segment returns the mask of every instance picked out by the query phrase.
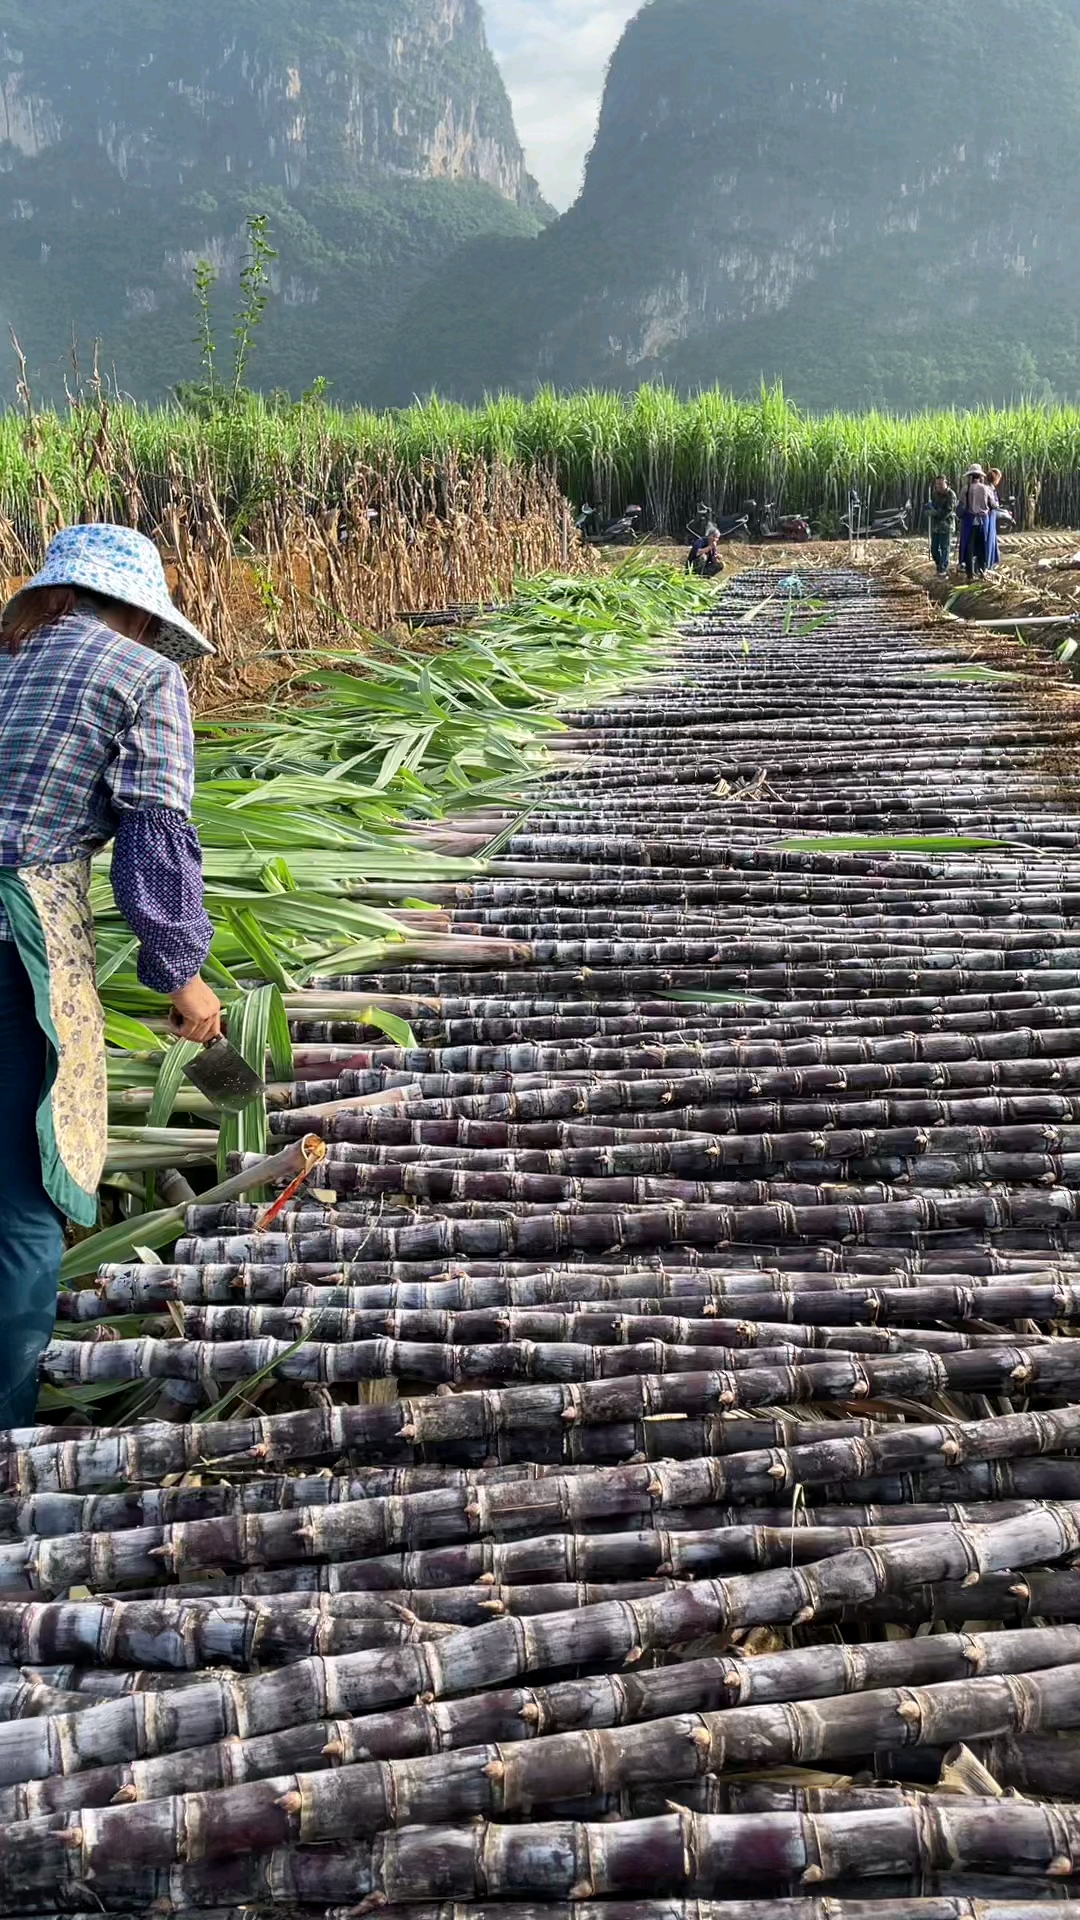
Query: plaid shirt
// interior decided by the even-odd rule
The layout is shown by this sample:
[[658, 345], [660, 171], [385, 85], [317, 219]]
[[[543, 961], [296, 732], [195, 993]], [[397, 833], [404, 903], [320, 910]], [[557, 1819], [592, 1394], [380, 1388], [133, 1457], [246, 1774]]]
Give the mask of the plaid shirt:
[[[27, 867], [73, 861], [95, 853], [116, 837], [112, 877], [119, 907], [142, 942], [139, 977], [156, 991], [171, 992], [198, 973], [209, 949], [210, 927], [203, 906], [199, 847], [188, 819], [194, 784], [194, 744], [186, 685], [177, 665], [112, 631], [90, 615], [78, 613], [34, 634], [15, 655], [0, 653], [0, 866]], [[0, 912], [0, 938], [11, 933]]]

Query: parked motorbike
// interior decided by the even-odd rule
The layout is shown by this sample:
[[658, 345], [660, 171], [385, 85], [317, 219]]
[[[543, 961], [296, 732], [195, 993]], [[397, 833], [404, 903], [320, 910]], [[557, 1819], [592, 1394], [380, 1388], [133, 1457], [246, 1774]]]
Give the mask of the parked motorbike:
[[912, 502], [909, 497], [902, 508], [884, 509], [877, 511], [868, 524], [862, 504], [857, 494], [853, 490], [849, 497], [848, 511], [841, 523], [849, 538], [899, 539], [907, 537], [911, 531]]
[[1016, 504], [1014, 496], [1000, 503], [998, 511], [998, 535], [1015, 532], [1017, 524], [1014, 509]]
[[756, 528], [752, 527], [751, 531], [754, 538], [763, 542], [773, 542], [785, 544], [799, 544], [809, 542], [812, 536], [810, 522], [805, 514], [778, 515], [775, 503], [767, 502], [761, 510]]
[[[631, 505], [619, 519], [604, 526], [598, 526], [599, 516], [597, 510], [590, 508], [582, 510], [575, 523], [585, 540], [590, 544], [605, 545], [635, 545], [639, 537], [638, 525], [643, 509], [637, 505]], [[587, 516], [592, 516], [592, 527], [588, 523]]]
[[691, 521], [687, 523], [686, 530], [691, 539], [708, 539], [719, 530], [710, 507], [705, 503], [700, 503]]

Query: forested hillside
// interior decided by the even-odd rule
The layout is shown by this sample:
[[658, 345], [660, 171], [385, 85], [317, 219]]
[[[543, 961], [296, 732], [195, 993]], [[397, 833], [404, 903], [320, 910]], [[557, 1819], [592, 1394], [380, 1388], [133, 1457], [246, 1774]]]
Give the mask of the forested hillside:
[[651, 0], [628, 28], [614, 59], [582, 198], [566, 217], [529, 245], [485, 238], [452, 263], [438, 307], [414, 309], [383, 373], [379, 397], [396, 400], [424, 383], [476, 400], [487, 387], [597, 383], [627, 387], [658, 377], [687, 389], [717, 381], [743, 393], [776, 376], [803, 404], [852, 406], [975, 403], [1031, 391], [1080, 396], [1080, 215], [1074, 187], [1080, 160], [1080, 13], [1075, 0], [987, 0], [977, 19], [919, 0], [898, 9], [890, 0], [753, 0]]
[[157, 396], [198, 370], [190, 279], [197, 260], [208, 259], [219, 273], [218, 306], [222, 318], [235, 305], [247, 217], [267, 212], [279, 257], [254, 376], [299, 392], [321, 373], [346, 397], [359, 398], [404, 306], [453, 252], [480, 234], [533, 236], [547, 211], [525, 168], [505, 90], [485, 40], [479, 0], [223, 0], [21, 0], [0, 0], [0, 321], [19, 332], [36, 378], [55, 389], [74, 328], [86, 359], [95, 336], [125, 390]]

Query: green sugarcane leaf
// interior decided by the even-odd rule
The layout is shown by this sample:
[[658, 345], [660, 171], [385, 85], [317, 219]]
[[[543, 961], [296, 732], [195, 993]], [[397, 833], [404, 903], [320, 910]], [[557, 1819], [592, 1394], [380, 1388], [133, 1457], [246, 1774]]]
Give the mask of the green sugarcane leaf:
[[239, 992], [239, 983], [230, 971], [212, 951], [201, 969], [204, 980], [219, 994]]
[[268, 980], [281, 990], [293, 991], [296, 983], [283, 966], [277, 947], [267, 938], [250, 910], [226, 907], [224, 919], [237, 941]]
[[149, 1214], [141, 1214], [129, 1221], [120, 1223], [89, 1236], [66, 1251], [61, 1261], [61, 1281], [67, 1283], [87, 1275], [95, 1275], [100, 1265], [132, 1262], [140, 1245], [158, 1250], [171, 1244], [183, 1232], [185, 1207], [179, 1206]]
[[360, 1023], [383, 1033], [402, 1049], [416, 1050], [418, 1043], [410, 1025], [399, 1016], [373, 1005], [366, 1008], [360, 1016]]
[[199, 1055], [201, 1048], [198, 1043], [180, 1040], [173, 1043], [165, 1053], [146, 1119], [146, 1127], [166, 1127], [173, 1112], [184, 1078], [184, 1069], [190, 1061]]
[[98, 961], [96, 978], [99, 991], [120, 969], [126, 969], [128, 963], [137, 952], [140, 944], [138, 938], [131, 938]]
[[243, 1382], [239, 1382], [230, 1389], [228, 1393], [207, 1410], [194, 1416], [193, 1424], [203, 1424], [223, 1419], [231, 1407], [244, 1398], [248, 1397], [275, 1374], [276, 1368], [313, 1339], [317, 1322], [270, 1363]]
[[773, 1006], [769, 1002], [735, 992], [721, 992], [697, 991], [688, 989], [664, 991], [657, 996], [661, 1000], [686, 1004], [711, 1005], [733, 1005], [771, 1011]]
[[823, 853], [864, 851], [890, 853], [934, 853], [967, 852], [986, 850], [1011, 851], [1010, 843], [992, 838], [942, 835], [885, 837], [850, 835], [837, 835], [823, 839], [797, 838], [777, 843], [779, 851]]
[[935, 681], [960, 682], [1013, 682], [1020, 676], [1015, 673], [973, 664], [969, 666], [935, 666], [924, 669], [928, 678]]
[[270, 1011], [268, 1026], [268, 1045], [273, 1077], [279, 1083], [292, 1082], [294, 1074], [293, 1048], [287, 1012], [280, 991], [276, 988], [271, 990]]
[[111, 1008], [105, 1009], [104, 1031], [106, 1045], [128, 1052], [162, 1052], [165, 1045], [164, 1039], [141, 1022]]
[[[268, 984], [245, 995], [230, 1008], [228, 1026], [230, 1041], [244, 1060], [262, 1079], [265, 1073], [274, 998], [281, 1004], [279, 989]], [[265, 1096], [259, 1095], [238, 1112], [222, 1114], [219, 1134], [218, 1162], [220, 1177], [225, 1178], [227, 1157], [231, 1153], [265, 1154], [267, 1135], [267, 1112]]]
[[296, 891], [296, 884], [286, 860], [280, 856], [267, 861], [262, 870], [261, 878], [267, 892], [291, 893]]

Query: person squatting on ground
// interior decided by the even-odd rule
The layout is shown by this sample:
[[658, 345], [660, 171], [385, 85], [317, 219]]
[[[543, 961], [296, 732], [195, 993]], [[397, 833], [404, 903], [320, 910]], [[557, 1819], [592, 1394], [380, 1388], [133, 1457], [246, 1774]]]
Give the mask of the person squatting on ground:
[[929, 508], [930, 553], [939, 577], [946, 577], [949, 571], [957, 508], [957, 495], [944, 476], [938, 475], [934, 482]]
[[35, 1414], [40, 1354], [53, 1333], [65, 1217], [82, 1227], [94, 1226], [107, 1140], [107, 1093], [102, 1011], [96, 989], [95, 946], [89, 895], [92, 856], [113, 840], [112, 881], [117, 906], [139, 940], [138, 977], [144, 986], [172, 1000], [174, 1028], [186, 1039], [205, 1042], [221, 1032], [220, 1003], [199, 975], [210, 948], [211, 926], [204, 907], [201, 853], [189, 816], [194, 784], [193, 736], [187, 689], [177, 661], [212, 654], [213, 648], [172, 604], [160, 558], [152, 543], [127, 527], [87, 525], [65, 529], [52, 541], [40, 572], [9, 602], [0, 621], [0, 1102], [6, 1132], [0, 1164], [0, 1305], [7, 1333], [0, 1354], [0, 1428], [29, 1426]]
[[687, 570], [705, 578], [715, 577], [724, 569], [719, 550], [719, 534], [717, 528], [712, 528], [702, 535], [697, 535], [693, 538], [687, 562]]

